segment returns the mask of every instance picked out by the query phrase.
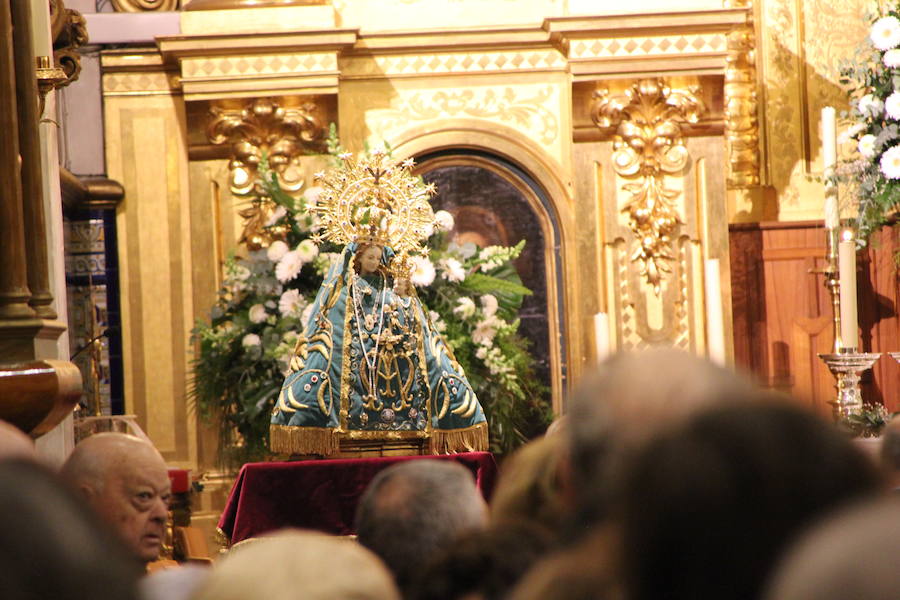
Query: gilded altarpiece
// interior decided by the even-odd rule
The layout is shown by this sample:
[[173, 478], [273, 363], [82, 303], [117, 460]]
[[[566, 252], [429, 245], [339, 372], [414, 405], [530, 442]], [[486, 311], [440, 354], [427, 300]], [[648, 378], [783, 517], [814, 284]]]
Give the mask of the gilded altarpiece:
[[[335, 122], [351, 151], [388, 141], [397, 157], [423, 157], [450, 150], [470, 151], [494, 157], [526, 174], [536, 189], [525, 194], [544, 234], [550, 371], [554, 409], [564, 411], [564, 390], [595, 360], [593, 314], [609, 312], [615, 349], [664, 343], [706, 353], [705, 304], [712, 300], [724, 302], [726, 327], [730, 322], [725, 185], [738, 163], [728, 160], [725, 139], [730, 131], [724, 92], [728, 67], [742, 52], [729, 47], [729, 34], [749, 27], [750, 11], [739, 7], [669, 13], [587, 17], [550, 16], [534, 26], [488, 25], [396, 33], [339, 25], [331, 5], [182, 12], [182, 35], [157, 39], [157, 48], [106, 51], [102, 57], [108, 175], [124, 184], [127, 195], [118, 212], [126, 402], [170, 463], [206, 469], [216, 465], [211, 434], [198, 424], [187, 400], [191, 354], [188, 341], [193, 321], [206, 317], [219, 284], [224, 257], [237, 248], [244, 224], [238, 212], [249, 207], [231, 192], [235, 182], [233, 138], [215, 141], [207, 132], [218, 111], [239, 111], [265, 100], [289, 108], [314, 103], [320, 123]], [[672, 160], [653, 176], [616, 168], [617, 137], [622, 122], [636, 122], [635, 115], [619, 115], [604, 125], [591, 118], [602, 89], [616, 96], [648, 80], [673, 97], [686, 92], [698, 101], [695, 109], [664, 115]], [[656, 230], [659, 262], [634, 259], [638, 216], [627, 207], [645, 183], [667, 198], [671, 222]], [[702, 265], [706, 258], [721, 258], [722, 298], [705, 298]], [[297, 177], [307, 180], [327, 163], [325, 158], [304, 154], [296, 161]], [[756, 148], [750, 142], [738, 167], [752, 181]], [[755, 114], [754, 98], [746, 95], [733, 114]], [[285, 29], [288, 22], [305, 24], [302, 31]]]

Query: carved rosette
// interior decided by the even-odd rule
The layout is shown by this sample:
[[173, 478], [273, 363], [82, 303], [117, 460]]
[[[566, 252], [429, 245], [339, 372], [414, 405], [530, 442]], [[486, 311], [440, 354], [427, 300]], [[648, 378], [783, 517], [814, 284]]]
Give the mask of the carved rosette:
[[317, 106], [310, 102], [297, 107], [285, 107], [270, 98], [254, 99], [238, 110], [214, 105], [210, 110], [210, 119], [207, 129], [207, 136], [213, 144], [231, 144], [230, 187], [233, 194], [250, 199], [251, 206], [238, 213], [245, 219], [243, 233], [240, 241], [253, 250], [267, 247], [274, 239], [283, 239], [287, 232], [268, 225], [277, 207], [267, 196], [260, 184], [258, 170], [264, 154], [268, 157], [269, 168], [277, 175], [282, 188], [288, 193], [297, 193], [304, 183], [299, 160], [305, 151], [321, 152], [325, 130], [317, 115]]
[[642, 275], [656, 294], [660, 294], [663, 274], [671, 272], [670, 262], [674, 260], [671, 251], [671, 241], [676, 230], [683, 223], [673, 203], [680, 193], [665, 186], [664, 176], [681, 172], [688, 163], [689, 155], [684, 145], [680, 122], [696, 123], [705, 108], [695, 89], [678, 90], [666, 86], [661, 78], [642, 79], [622, 94], [612, 95], [607, 89], [597, 90], [591, 112], [594, 123], [604, 129], [616, 128], [613, 137], [613, 160], [616, 174], [631, 181], [622, 187], [632, 196], [621, 211], [628, 215], [628, 224], [634, 236], [634, 249], [630, 260], [639, 263]]
[[[725, 97], [725, 133], [728, 161], [727, 186], [732, 189], [756, 187], [760, 184], [759, 134], [757, 112], [756, 74], [755, 63], [755, 36], [752, 23], [747, 23], [732, 30], [727, 36], [728, 51], [726, 65], [724, 91]], [[749, 7], [750, 3], [746, 0], [732, 0], [731, 5], [737, 7]]]

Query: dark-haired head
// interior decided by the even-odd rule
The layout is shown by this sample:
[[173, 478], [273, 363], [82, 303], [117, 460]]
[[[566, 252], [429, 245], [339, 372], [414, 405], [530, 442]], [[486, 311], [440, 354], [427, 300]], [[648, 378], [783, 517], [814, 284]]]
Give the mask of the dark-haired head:
[[841, 432], [812, 414], [782, 401], [771, 400], [710, 409], [694, 416], [688, 422], [648, 443], [630, 464], [617, 505], [622, 527], [622, 563], [627, 594], [629, 600], [715, 598], [756, 599], [764, 580], [786, 545], [803, 529], [836, 508], [879, 489], [879, 477], [873, 465]]

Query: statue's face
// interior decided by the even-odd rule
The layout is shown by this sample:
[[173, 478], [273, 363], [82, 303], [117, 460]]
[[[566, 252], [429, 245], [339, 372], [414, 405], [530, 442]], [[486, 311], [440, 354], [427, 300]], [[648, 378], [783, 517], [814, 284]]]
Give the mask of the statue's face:
[[369, 246], [359, 255], [360, 267], [361, 273], [365, 275], [376, 272], [380, 264], [382, 252], [381, 248], [377, 246]]

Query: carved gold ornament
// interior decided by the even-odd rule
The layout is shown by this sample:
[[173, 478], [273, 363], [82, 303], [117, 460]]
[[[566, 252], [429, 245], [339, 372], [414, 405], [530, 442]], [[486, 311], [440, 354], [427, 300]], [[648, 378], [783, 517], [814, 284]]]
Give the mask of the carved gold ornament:
[[314, 240], [328, 239], [338, 244], [353, 242], [389, 246], [394, 250], [396, 257], [392, 263], [397, 270], [396, 276], [409, 275], [402, 271], [410, 267], [407, 260], [410, 253], [427, 252], [422, 245], [434, 228], [434, 215], [429, 200], [435, 192], [434, 184], [425, 185], [419, 177], [413, 176], [410, 170], [414, 165], [412, 158], [396, 163], [382, 149], [374, 149], [370, 155], [357, 157], [350, 153], [340, 154], [341, 166], [326, 172], [316, 173], [316, 180], [325, 189], [318, 197], [316, 206], [309, 208], [321, 213], [322, 231]]
[[[51, 32], [53, 43], [53, 65], [42, 65], [49, 69], [59, 68], [64, 72], [65, 78], [54, 82], [52, 88], [56, 89], [67, 86], [78, 79], [81, 69], [80, 55], [78, 49], [89, 42], [86, 21], [82, 14], [75, 10], [66, 8], [62, 0], [50, 0], [49, 4], [50, 8]], [[46, 71], [47, 79], [57, 79], [58, 73]]]
[[748, 188], [758, 186], [760, 182], [759, 137], [757, 111], [756, 76], [754, 50], [755, 38], [752, 24], [738, 26], [728, 34], [728, 52], [726, 63], [724, 91], [725, 95], [725, 133], [728, 161], [727, 184], [728, 188]]
[[245, 219], [243, 234], [240, 241], [253, 250], [267, 247], [274, 239], [284, 239], [288, 230], [271, 225], [277, 206], [267, 196], [259, 181], [259, 166], [265, 153], [270, 169], [277, 175], [282, 188], [289, 194], [298, 192], [303, 185], [303, 175], [299, 160], [306, 150], [321, 151], [325, 130], [318, 117], [316, 105], [309, 102], [297, 107], [284, 107], [274, 100], [263, 98], [253, 100], [240, 109], [213, 106], [210, 110], [210, 119], [207, 129], [207, 136], [214, 145], [229, 143], [231, 147], [230, 174], [230, 189], [234, 195], [250, 198], [251, 206], [238, 213]]
[[664, 187], [664, 175], [682, 172], [690, 158], [684, 145], [680, 122], [696, 123], [705, 108], [695, 89], [678, 90], [669, 88], [658, 78], [640, 80], [622, 94], [612, 95], [608, 89], [596, 90], [591, 112], [594, 123], [605, 129], [615, 127], [613, 161], [615, 170], [621, 177], [635, 180], [622, 186], [632, 196], [621, 212], [628, 214], [629, 226], [635, 237], [635, 248], [630, 260], [640, 263], [641, 273], [659, 296], [663, 274], [672, 272], [668, 264], [673, 258], [670, 252], [671, 239], [678, 226], [683, 223], [672, 202], [681, 192]]
[[113, 7], [116, 12], [138, 12], [161, 11], [173, 11], [178, 10], [179, 4], [179, 0], [111, 0]]

